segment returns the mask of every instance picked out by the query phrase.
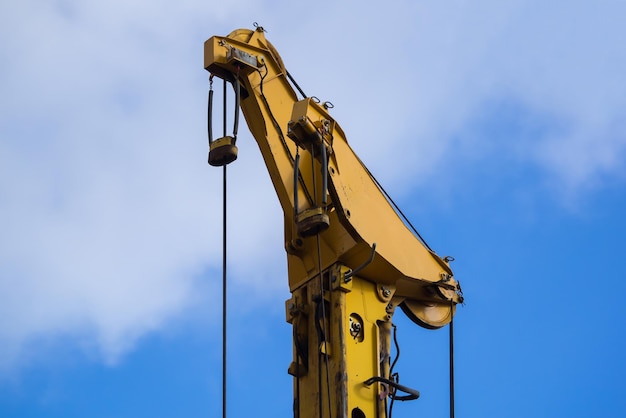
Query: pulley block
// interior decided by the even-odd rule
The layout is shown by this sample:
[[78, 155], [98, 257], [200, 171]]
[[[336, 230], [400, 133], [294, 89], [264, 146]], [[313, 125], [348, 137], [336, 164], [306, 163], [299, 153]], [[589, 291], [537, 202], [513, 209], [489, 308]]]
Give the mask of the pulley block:
[[315, 207], [303, 211], [297, 216], [296, 223], [298, 232], [301, 236], [306, 237], [313, 236], [328, 229], [330, 223], [328, 214], [320, 207]]
[[224, 79], [224, 136], [213, 141], [212, 125], [213, 111], [213, 74], [210, 77], [210, 85], [208, 101], [207, 124], [208, 131], [209, 147], [208, 163], [212, 166], [224, 166], [236, 160], [238, 154], [238, 150], [235, 144], [236, 143], [239, 117], [240, 93], [240, 83], [237, 77], [233, 82], [235, 91], [235, 98], [234, 121], [233, 132], [232, 136], [226, 135], [226, 85], [227, 83]]
[[223, 166], [228, 164], [237, 159], [238, 150], [235, 144], [235, 138], [231, 136], [226, 136], [211, 142], [208, 158], [208, 163], [212, 166]]

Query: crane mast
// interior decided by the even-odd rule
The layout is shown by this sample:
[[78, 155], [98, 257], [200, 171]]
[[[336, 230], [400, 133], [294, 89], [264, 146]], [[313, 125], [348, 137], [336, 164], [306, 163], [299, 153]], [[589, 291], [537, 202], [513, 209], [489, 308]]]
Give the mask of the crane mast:
[[[298, 418], [382, 418], [387, 416], [387, 403], [390, 396], [402, 400], [418, 398], [419, 392], [401, 385], [390, 374], [390, 351], [394, 312], [398, 306], [418, 325], [432, 329], [440, 328], [451, 321], [462, 295], [449, 264], [451, 258], [438, 256], [407, 226], [369, 171], [351, 148], [342, 129], [330, 114], [328, 105], [309, 97], [298, 97], [280, 55], [266, 39], [262, 27], [255, 30], [239, 29], [226, 36], [213, 36], [204, 43], [204, 67], [212, 75], [232, 83], [245, 120], [260, 150], [283, 211], [285, 247], [288, 265], [288, 281], [291, 298], [286, 301], [286, 318], [293, 328], [293, 360], [288, 369], [294, 380], [294, 416]], [[227, 136], [210, 142], [209, 163], [215, 166], [225, 165], [237, 159], [235, 137]]]

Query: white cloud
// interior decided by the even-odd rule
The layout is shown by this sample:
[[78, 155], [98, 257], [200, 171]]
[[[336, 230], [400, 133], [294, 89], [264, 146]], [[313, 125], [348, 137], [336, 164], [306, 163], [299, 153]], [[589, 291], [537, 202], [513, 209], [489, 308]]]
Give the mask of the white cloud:
[[211, 296], [196, 294], [215, 278], [200, 277], [208, 265], [220, 265], [219, 239], [214, 238], [221, 230], [219, 201], [212, 198], [221, 185], [206, 163], [205, 115], [206, 95], [202, 65], [202, 41], [180, 48], [193, 37], [184, 28], [185, 23], [200, 18], [193, 14], [204, 6], [190, 1], [171, 10], [132, 2], [86, 4], [78, 2], [36, 4], [24, 2], [3, 12], [4, 44], [0, 52], [7, 62], [2, 71], [2, 141], [0, 145], [0, 203], [3, 215], [0, 260], [0, 311], [5, 320], [0, 328], [0, 341], [3, 346], [0, 368], [12, 367], [36, 340], [74, 335], [96, 341], [97, 348], [107, 361], [114, 362], [142, 335], [162, 326], [192, 304], [207, 301]]
[[[27, 344], [49, 336], [88, 336], [108, 361], [115, 361], [145, 333], [158, 329], [195, 303], [206, 302], [201, 292], [209, 282], [219, 283], [220, 277], [201, 277], [204, 271], [221, 267], [221, 171], [206, 166], [205, 122], [206, 74], [202, 69], [202, 41], [259, 20], [306, 92], [335, 103], [334, 115], [348, 134], [348, 140], [384, 183], [395, 185], [394, 192], [411, 190], [403, 179], [416, 178], [423, 184], [436, 177], [449, 152], [472, 152], [487, 162], [492, 141], [507, 141], [503, 138], [477, 138], [466, 131], [490, 102], [510, 99], [535, 113], [565, 123], [566, 128], [532, 141], [532, 148], [508, 149], [516, 158], [540, 166], [555, 183], [575, 188], [596, 184], [604, 176], [618, 176], [624, 169], [624, 84], [620, 82], [626, 61], [617, 41], [623, 37], [618, 2], [568, 3], [560, 7], [524, 2], [397, 2], [380, 9], [379, 2], [332, 2], [318, 5], [224, 1], [210, 6], [192, 0], [172, 4], [163, 2], [48, 2], [26, 1], [0, 7], [2, 101], [0, 105], [0, 228], [0, 316], [13, 319], [0, 324], [1, 367], [19, 361]], [[284, 298], [286, 284], [281, 211], [252, 138], [241, 133], [239, 161], [229, 169], [229, 250], [234, 292], [253, 301], [256, 295]]]
[[[467, 152], [473, 161], [504, 157], [490, 154], [496, 148], [500, 153], [509, 138], [483, 136], [479, 138], [474, 131], [477, 119], [485, 122], [486, 116], [499, 117], [493, 103], [512, 102], [530, 115], [559, 127], [559, 136], [550, 128], [539, 137], [522, 136], [523, 143], [506, 145], [506, 151], [525, 164], [532, 164], [541, 169], [546, 179], [559, 188], [588, 190], [589, 185], [601, 186], [603, 177], [622, 176], [625, 170], [623, 154], [626, 139], [621, 122], [626, 104], [626, 85], [621, 82], [626, 64], [626, 53], [619, 43], [624, 31], [620, 19], [626, 11], [626, 3], [617, 1], [587, 2], [472, 2], [460, 0], [444, 3], [420, 2], [395, 3], [383, 9], [371, 2], [355, 11], [352, 3], [338, 3], [327, 12], [332, 21], [316, 37], [316, 47], [304, 48], [300, 45], [284, 48], [295, 59], [304, 55], [319, 57], [319, 61], [307, 59], [308, 67], [301, 79], [316, 80], [313, 94], [324, 94], [337, 105], [333, 112], [346, 131], [349, 140], [383, 181], [400, 193], [410, 191], [405, 179], [413, 179], [414, 184], [421, 185], [446, 176], [448, 159], [463, 160], [459, 153]], [[349, 15], [350, 26], [342, 22]]]
[[481, 143], [471, 129], [473, 119], [485, 117], [483, 112], [498, 117], [497, 109], [492, 108], [492, 103], [513, 102], [523, 110], [551, 126], [543, 132], [530, 130], [527, 134], [511, 133], [518, 143], [507, 146], [517, 158], [540, 167], [547, 182], [569, 194], [601, 186], [607, 177], [623, 178], [625, 171], [626, 132], [623, 123], [626, 104], [626, 85], [621, 81], [626, 63], [626, 53], [617, 40], [623, 36], [624, 31], [620, 16], [626, 11], [624, 2], [605, 1], [596, 3], [584, 2], [512, 2], [467, 7], [451, 23], [451, 29], [430, 32], [430, 37], [438, 39], [441, 32], [453, 39], [428, 55], [429, 59], [439, 60], [439, 66], [427, 65], [422, 77], [423, 83], [432, 86], [426, 98], [438, 96], [443, 97], [430, 112], [425, 108], [417, 114], [434, 116], [425, 126], [435, 130], [431, 140], [438, 140], [442, 149], [459, 143], [474, 153], [483, 149], [487, 158], [511, 157], [506, 155], [487, 155], [491, 149], [502, 151], [503, 147], [493, 145], [513, 140], [501, 137], [483, 137]]

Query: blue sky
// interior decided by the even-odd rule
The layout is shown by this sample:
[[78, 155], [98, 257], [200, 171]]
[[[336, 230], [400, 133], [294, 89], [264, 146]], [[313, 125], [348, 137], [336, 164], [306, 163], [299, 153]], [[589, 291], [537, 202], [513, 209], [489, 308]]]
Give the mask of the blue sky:
[[[468, 301], [455, 318], [457, 417], [585, 417], [626, 415], [623, 387], [626, 313], [621, 300], [626, 291], [626, 281], [619, 265], [626, 242], [626, 97], [625, 2], [621, 0], [575, 1], [429, 1], [297, 3], [284, 1], [117, 1], [97, 2], [27, 0], [0, 4], [0, 231], [0, 417], [218, 417], [221, 401], [221, 172], [206, 165], [206, 117], [207, 73], [202, 69], [204, 39], [259, 22], [306, 93], [334, 102], [332, 113], [347, 134], [348, 141], [436, 251], [456, 257], [453, 267]], [[291, 416], [291, 387], [286, 370], [291, 358], [291, 331], [283, 312], [288, 293], [280, 207], [252, 137], [241, 127], [238, 161], [229, 168], [229, 240], [228, 415]], [[394, 407], [394, 416], [447, 417], [447, 329], [428, 332], [397, 314], [396, 319], [402, 352], [398, 366], [403, 383], [421, 390], [422, 399]], [[263, 224], [251, 217], [250, 212], [263, 213]]]

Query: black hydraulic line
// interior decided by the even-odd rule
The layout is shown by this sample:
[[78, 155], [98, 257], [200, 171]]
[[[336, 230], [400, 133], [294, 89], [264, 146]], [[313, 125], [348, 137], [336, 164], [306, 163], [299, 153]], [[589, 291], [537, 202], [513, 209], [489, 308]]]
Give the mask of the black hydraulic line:
[[210, 86], [208, 98], [207, 122], [208, 137], [209, 145], [213, 142], [212, 125], [212, 115], [213, 95], [212, 80], [213, 76], [211, 74], [210, 81]]
[[363, 382], [367, 386], [369, 386], [376, 382], [380, 382], [385, 384], [391, 387], [395, 390], [399, 390], [406, 393], [408, 395], [397, 396], [396, 394], [395, 399], [402, 401], [414, 400], [419, 398], [420, 394], [416, 389], [409, 388], [391, 380], [382, 377], [374, 376]]
[[226, 128], [227, 122], [227, 111], [226, 113], [227, 105], [227, 84], [225, 80], [224, 79], [223, 86], [223, 136], [225, 137], [227, 134], [227, 126]]
[[[264, 80], [268, 73], [267, 68], [265, 74], [262, 74], [260, 70], [259, 71], [260, 78], [261, 78], [259, 86], [260, 93], [260, 97], [265, 106], [266, 110], [267, 110], [273, 125], [277, 133], [285, 151], [289, 158], [292, 163], [294, 162], [294, 158], [288, 146], [281, 128], [272, 111], [268, 101], [263, 92], [263, 86]], [[311, 196], [301, 176], [299, 179], [303, 190], [308, 200], [311, 205], [316, 205], [314, 200]]]
[[[390, 367], [389, 375], [393, 381], [399, 382], [399, 373], [394, 373], [394, 369], [396, 364], [399, 359], [400, 355], [400, 347], [397, 338], [397, 326], [394, 324], [392, 324], [393, 330], [393, 338], [394, 344], [396, 351], [396, 355]], [[392, 388], [391, 395], [391, 399], [389, 403], [388, 414], [387, 418], [392, 418], [393, 406], [394, 406], [396, 390], [395, 388]]]
[[235, 143], [237, 138], [239, 119], [240, 94], [240, 84], [238, 76], [236, 74], [234, 83], [235, 85], [235, 112], [234, 116], [233, 139], [233, 146]]
[[322, 195], [321, 197], [322, 207], [325, 211], [327, 203], [328, 178], [328, 168], [327, 153], [324, 141], [322, 138], [321, 145], [321, 164], [322, 186]]
[[[311, 155], [311, 171], [312, 175], [313, 195], [313, 206], [317, 206], [317, 188], [315, 170], [315, 160], [316, 156], [315, 153], [315, 149], [313, 145], [311, 145], [310, 153]], [[321, 265], [320, 267], [320, 281], [321, 279]], [[321, 259], [320, 262], [321, 264]]]
[[294, 176], [293, 180], [294, 184], [294, 222], [297, 222], [298, 208], [298, 194], [299, 172], [299, 167], [300, 155], [298, 150], [297, 150], [294, 163]]
[[[235, 101], [233, 135], [233, 144], [234, 146], [237, 138], [239, 120], [240, 92], [240, 83], [237, 77], [234, 82], [235, 97]], [[213, 94], [212, 81], [213, 75], [210, 78], [210, 88], [208, 98], [207, 125], [209, 144], [213, 142], [212, 120], [213, 110]], [[227, 115], [226, 111], [227, 101], [227, 82], [224, 80], [223, 97], [223, 104], [224, 108], [223, 117], [223, 137], [227, 135], [226, 123], [227, 125]]]
[[350, 280], [353, 276], [357, 275], [366, 267], [370, 264], [371, 264], [374, 258], [375, 257], [376, 243], [372, 243], [372, 245], [370, 255], [368, 259], [362, 264], [353, 270], [351, 270], [345, 274], [344, 279], [346, 282]]
[[450, 308], [451, 319], [449, 325], [449, 358], [450, 388], [450, 418], [454, 418], [455, 395], [454, 390], [454, 335], [453, 312], [453, 304], [451, 300], [451, 310]]
[[396, 355], [393, 362], [392, 363], [390, 369], [390, 375], [392, 375], [396, 364], [399, 359], [400, 355], [400, 349], [399, 344], [397, 338], [397, 326], [394, 324], [392, 324], [393, 330], [394, 330], [393, 334], [393, 338], [394, 344], [396, 351]]
[[304, 98], [308, 97], [303, 91], [301, 88], [289, 72], [287, 71], [286, 73], [289, 79]]

